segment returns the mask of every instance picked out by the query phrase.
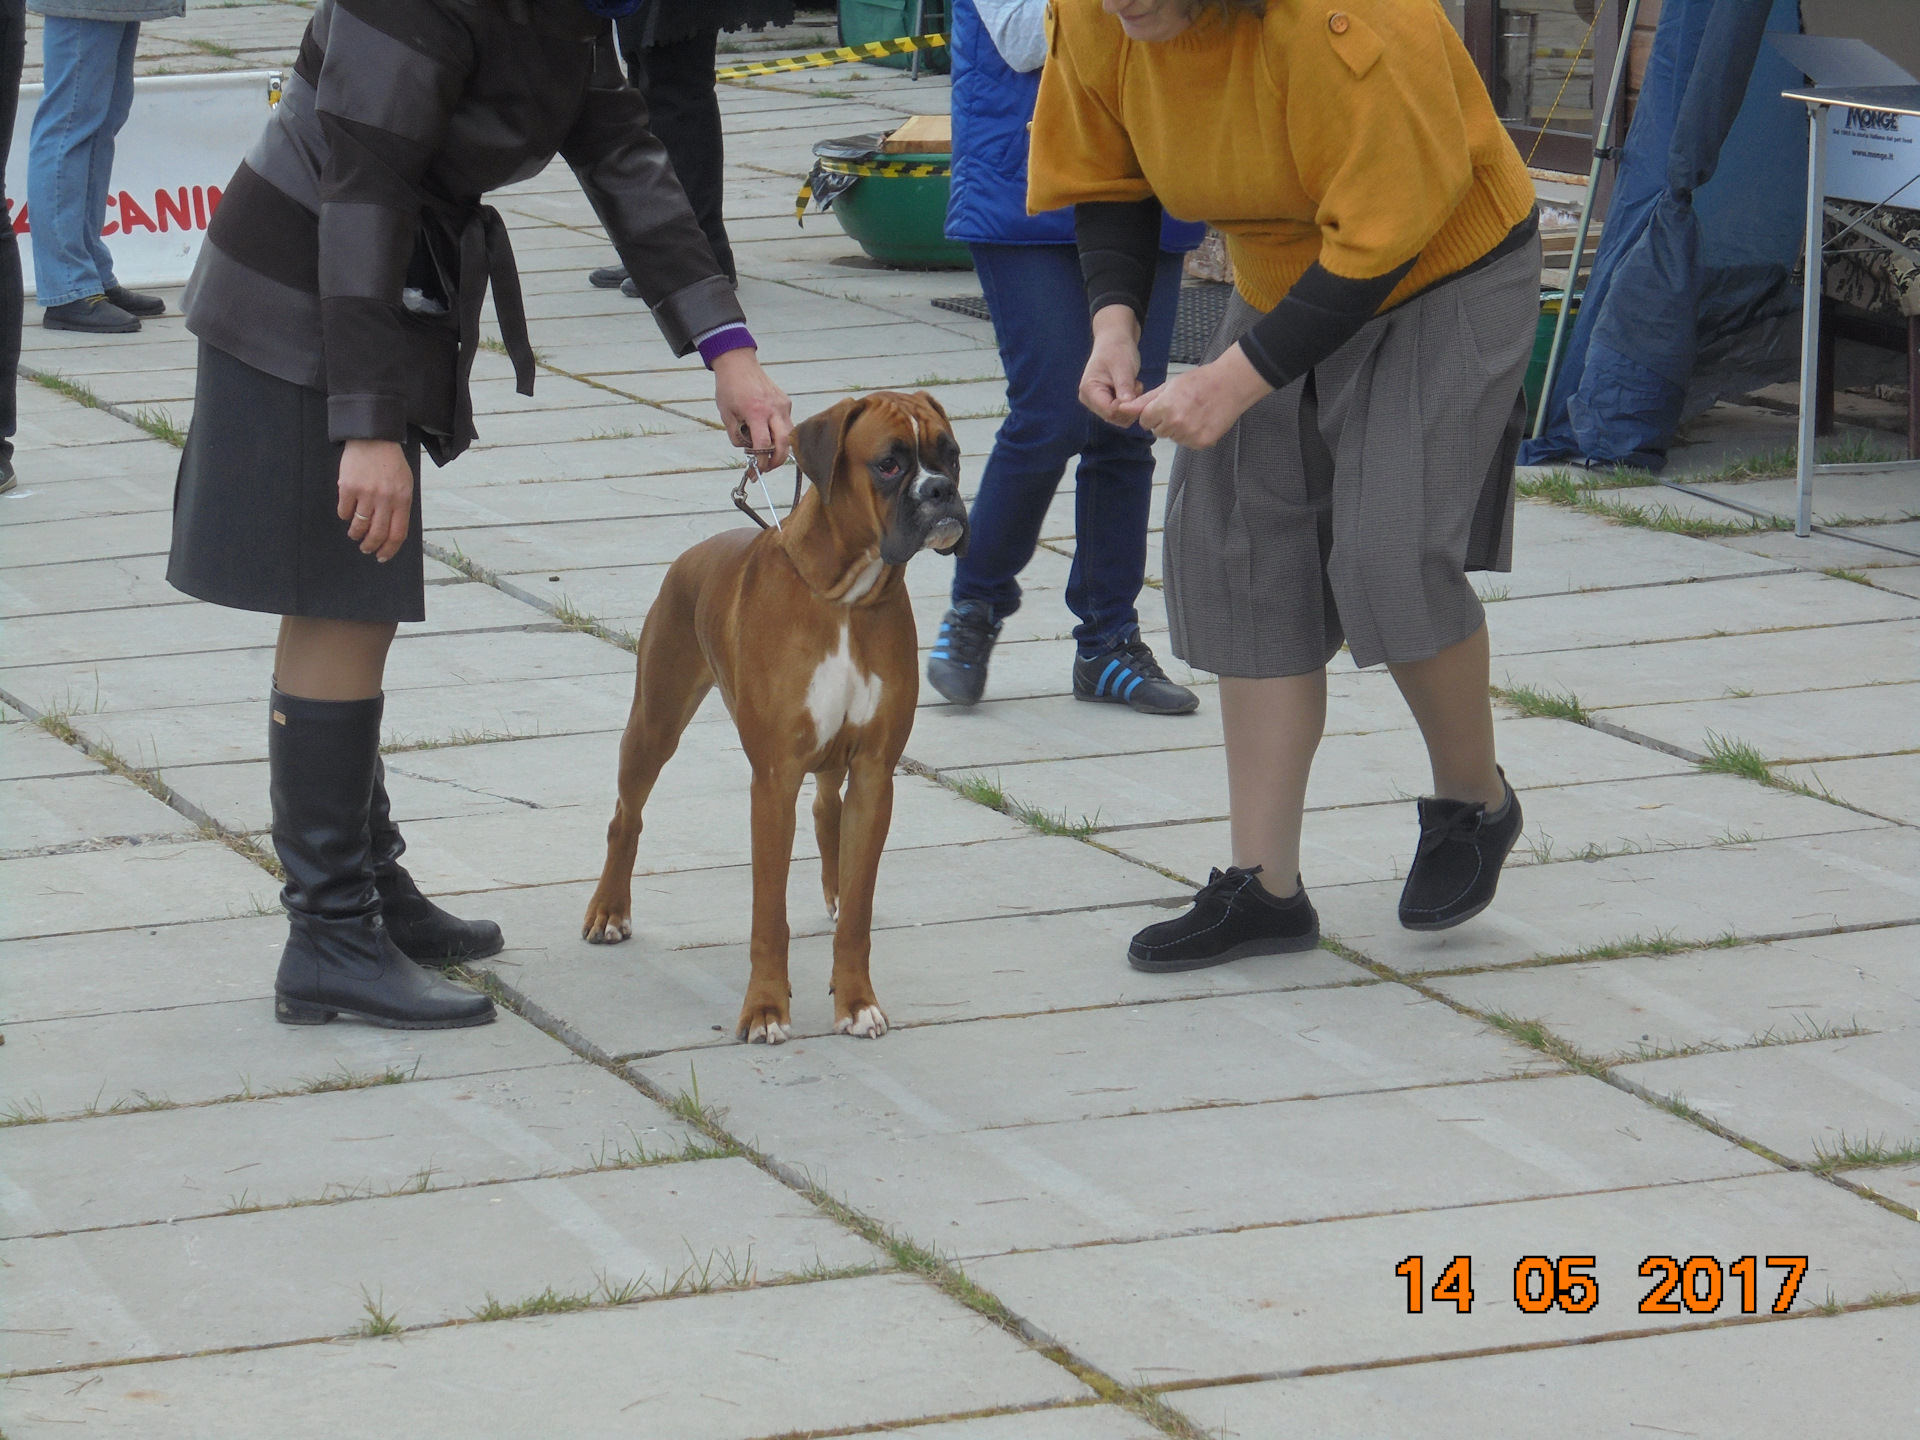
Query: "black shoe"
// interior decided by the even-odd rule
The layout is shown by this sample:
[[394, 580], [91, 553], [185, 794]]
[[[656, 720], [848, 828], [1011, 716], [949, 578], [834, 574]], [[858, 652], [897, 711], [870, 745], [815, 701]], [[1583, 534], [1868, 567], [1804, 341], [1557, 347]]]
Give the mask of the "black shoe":
[[102, 294], [47, 308], [43, 314], [43, 325], [45, 329], [107, 334], [134, 333], [142, 329], [140, 319], [112, 302]]
[[964, 601], [950, 609], [944, 616], [928, 662], [927, 677], [930, 685], [950, 702], [971, 706], [981, 698], [987, 681], [988, 659], [1002, 624], [993, 620], [989, 606], [983, 601]]
[[370, 806], [371, 865], [385, 926], [397, 948], [414, 961], [441, 966], [491, 956], [504, 949], [503, 933], [495, 922], [461, 920], [440, 908], [422, 894], [408, 872], [397, 862], [407, 844], [391, 818], [389, 798], [384, 785], [384, 763], [376, 760]]
[[637, 299], [641, 298], [636, 284], [630, 277], [620, 282], [620, 293], [628, 298]]
[[162, 297], [131, 291], [122, 286], [116, 285], [105, 292], [106, 300], [132, 315], [139, 317], [155, 317], [165, 314], [166, 303]]
[[1134, 969], [1158, 973], [1202, 968], [1249, 956], [1295, 953], [1315, 949], [1320, 941], [1318, 919], [1302, 884], [1293, 896], [1277, 900], [1258, 882], [1259, 866], [1248, 869], [1212, 870], [1208, 884], [1197, 892], [1192, 908], [1183, 916], [1143, 928], [1131, 941], [1128, 959]]
[[1125, 704], [1142, 714], [1173, 715], [1192, 713], [1200, 703], [1196, 693], [1169, 680], [1137, 629], [1126, 642], [1091, 657], [1076, 656], [1072, 674], [1074, 698], [1081, 700]]
[[0, 494], [5, 494], [14, 490], [17, 485], [17, 476], [10, 456], [0, 457]]
[[1522, 806], [1501, 771], [1506, 797], [1503, 812], [1489, 819], [1484, 804], [1428, 797], [1417, 801], [1420, 830], [1419, 844], [1399, 902], [1399, 921], [1405, 928], [1421, 931], [1444, 930], [1481, 913], [1494, 899], [1502, 865], [1522, 831]]
[[418, 966], [400, 951], [386, 931], [371, 868], [369, 815], [383, 700], [329, 702], [286, 696], [275, 688], [270, 699], [269, 750], [274, 846], [288, 877], [281, 896], [289, 917], [289, 933], [275, 985], [275, 1018], [290, 1024], [323, 1024], [342, 1014], [393, 1029], [436, 1029], [481, 1025], [497, 1018], [489, 997]]
[[590, 272], [588, 278], [590, 286], [600, 289], [616, 288], [628, 281], [628, 271], [624, 264], [617, 264], [596, 268]]

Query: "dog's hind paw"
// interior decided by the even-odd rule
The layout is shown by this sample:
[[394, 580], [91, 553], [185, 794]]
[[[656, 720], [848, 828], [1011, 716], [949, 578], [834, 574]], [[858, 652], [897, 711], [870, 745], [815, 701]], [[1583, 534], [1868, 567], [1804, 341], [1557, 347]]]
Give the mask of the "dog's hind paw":
[[861, 1038], [878, 1038], [887, 1032], [889, 1025], [887, 1018], [877, 1004], [858, 1007], [850, 1016], [836, 1020], [835, 1031], [839, 1033]]

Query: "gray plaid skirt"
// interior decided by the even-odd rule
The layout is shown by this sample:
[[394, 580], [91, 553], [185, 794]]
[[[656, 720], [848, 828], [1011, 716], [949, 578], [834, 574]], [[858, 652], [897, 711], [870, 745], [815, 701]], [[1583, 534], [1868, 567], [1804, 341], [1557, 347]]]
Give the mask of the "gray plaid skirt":
[[[1209, 450], [1180, 449], [1172, 467], [1166, 524], [1165, 581], [1173, 653], [1197, 669], [1234, 677], [1270, 679], [1322, 668], [1346, 641], [1358, 666], [1421, 661], [1475, 633], [1485, 616], [1466, 572], [1510, 569], [1514, 462], [1526, 419], [1522, 388], [1539, 312], [1540, 249], [1537, 240], [1478, 270], [1449, 280], [1374, 320], [1312, 373], [1259, 401]], [[1235, 294], [1207, 355], [1214, 359], [1251, 327], [1262, 313]]]

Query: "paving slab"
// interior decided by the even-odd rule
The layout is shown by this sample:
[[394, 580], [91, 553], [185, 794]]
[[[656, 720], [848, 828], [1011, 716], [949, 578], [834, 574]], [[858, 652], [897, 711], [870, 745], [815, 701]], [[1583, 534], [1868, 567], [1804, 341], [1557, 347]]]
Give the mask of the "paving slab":
[[[1877, 1292], [1908, 1290], [1920, 1268], [1920, 1228], [1810, 1175], [1772, 1174], [1499, 1204], [992, 1258], [970, 1264], [968, 1273], [1036, 1328], [1108, 1373], [1134, 1383], [1164, 1384], [1380, 1362], [1696, 1323], [1700, 1317], [1678, 1305], [1672, 1315], [1645, 1315], [1637, 1307], [1653, 1285], [1638, 1272], [1647, 1255], [1714, 1256], [1722, 1267], [1745, 1255], [1807, 1254], [1811, 1260], [1792, 1305], [1803, 1313], [1825, 1302], [1856, 1303]], [[1585, 1313], [1526, 1314], [1514, 1301], [1515, 1268], [1525, 1255], [1589, 1255], [1599, 1295]], [[1422, 1313], [1408, 1313], [1408, 1284], [1394, 1269], [1409, 1255], [1424, 1257], [1422, 1290], [1430, 1290], [1454, 1255], [1469, 1257], [1474, 1295], [1469, 1314], [1424, 1296]], [[1754, 1301], [1761, 1314], [1775, 1302], [1781, 1274], [1761, 1272]], [[1721, 1315], [1741, 1313], [1739, 1286], [1720, 1268]]]
[[[1563, 1076], [1334, 1096], [1259, 1105], [1238, 1104], [1055, 1124], [935, 1134], [942, 1112], [908, 1114], [894, 1135], [824, 1108], [813, 1086], [759, 1100], [768, 1118], [735, 1113], [728, 1122], [834, 1195], [928, 1244], [964, 1256], [1455, 1206], [1769, 1172], [1770, 1162], [1593, 1079]], [[725, 1071], [712, 1057], [697, 1065], [703, 1100]], [[664, 1081], [687, 1071], [684, 1063], [657, 1065]], [[836, 1053], [836, 1070], [860, 1075], [846, 1055]]]
[[1866, 1036], [1703, 1055], [1619, 1067], [1620, 1078], [1655, 1095], [1679, 1099], [1725, 1127], [1802, 1163], [1813, 1163], [1849, 1145], [1882, 1145], [1897, 1150], [1920, 1143], [1920, 1077], [1913, 1062], [1920, 1042], [1913, 1026]]
[[[1516, 506], [1513, 572], [1480, 576], [1479, 580], [1514, 597], [1646, 586], [1662, 587], [1736, 575], [1764, 573], [1781, 568], [1782, 561], [1770, 555], [1749, 555], [1683, 536], [1624, 527], [1547, 502], [1521, 500]], [[1682, 596], [1647, 595], [1644, 600], [1650, 607], [1666, 600], [1685, 600]], [[1497, 611], [1490, 619], [1497, 629], [1502, 622]]]
[[[897, 1138], [1050, 1124], [1112, 1116], [1511, 1077], [1558, 1068], [1475, 1022], [1397, 985], [1369, 985], [1356, 988], [1251, 992], [1229, 997], [1042, 1014], [926, 1028], [908, 1044], [862, 1047], [827, 1039], [778, 1047], [735, 1047], [702, 1061], [701, 1096], [729, 1108], [730, 1124], [775, 1145], [791, 1123]], [[635, 1069], [669, 1086], [680, 1065], [669, 1060], [636, 1062]], [[805, 1117], [791, 1115], [790, 1092], [803, 1088]]]
[[556, 1063], [571, 1052], [518, 1017], [503, 1012], [494, 1024], [454, 1031], [408, 1032], [340, 1021], [321, 1027], [289, 1027], [275, 1022], [269, 1000], [249, 1000], [13, 1024], [0, 1059], [0, 1101], [20, 1113], [56, 1117], [168, 1104], [180, 1105], [378, 1079], [463, 1075]]
[[925, 1440], [1157, 1440], [1162, 1433], [1142, 1418], [1110, 1404], [1039, 1411], [1031, 1411], [914, 1427]]
[[197, 829], [175, 811], [121, 776], [102, 773], [0, 781], [0, 814], [5, 814], [5, 832], [0, 838], [0, 852], [22, 852], [84, 843], [197, 836]]
[[1746, 697], [1734, 696], [1671, 704], [1606, 709], [1604, 719], [1634, 732], [1702, 754], [1707, 752], [1710, 735], [1746, 742], [1777, 763], [1907, 751], [1907, 764], [1920, 768], [1912, 756], [1920, 736], [1913, 719], [1920, 702], [1920, 685], [1909, 683], [1836, 685], [1792, 694]]
[[468, 1317], [492, 1298], [509, 1304], [545, 1293], [581, 1294], [638, 1283], [663, 1292], [676, 1284], [778, 1279], [811, 1268], [870, 1264], [879, 1253], [746, 1160], [735, 1158], [497, 1184], [5, 1242], [0, 1248], [9, 1270], [11, 1303], [54, 1333], [12, 1337], [9, 1363], [17, 1369], [190, 1352], [215, 1347], [344, 1335], [366, 1320], [368, 1298], [406, 1325], [433, 1324]]
[[1734, 935], [1757, 939], [1857, 926], [1910, 923], [1920, 912], [1920, 836], [1909, 828], [1891, 828], [1619, 857], [1581, 864], [1528, 866], [1506, 872], [1492, 907], [1457, 929], [1428, 935], [1402, 930], [1395, 919], [1398, 886], [1393, 882], [1337, 887], [1315, 894], [1324, 929], [1378, 961], [1408, 971], [1504, 965], [1634, 940], [1662, 937], [1701, 944]]
[[0, 1024], [268, 997], [286, 935], [285, 917], [276, 915], [0, 941], [0, 970], [8, 979], [0, 991]]
[[916, 1279], [880, 1276], [676, 1299], [601, 1311], [419, 1332], [400, 1339], [360, 1341], [94, 1371], [101, 1382], [76, 1391], [90, 1376], [69, 1373], [9, 1382], [9, 1428], [29, 1440], [66, 1432], [61, 1422], [82, 1421], [98, 1432], [159, 1440], [199, 1440], [239, 1416], [271, 1415], [280, 1434], [364, 1434], [367, 1415], [379, 1415], [380, 1431], [449, 1440], [462, 1434], [544, 1434], [558, 1413], [579, 1440], [611, 1440], [643, 1431], [682, 1440], [745, 1440], [789, 1430], [872, 1427], [926, 1416], [1091, 1398], [1091, 1392], [1068, 1372]]
[[681, 1155], [694, 1133], [636, 1090], [589, 1063], [571, 1060], [558, 1064], [354, 1090], [95, 1118], [82, 1122], [17, 1127], [7, 1138], [9, 1186], [0, 1200], [7, 1238], [221, 1215], [237, 1211], [462, 1187], [582, 1170], [624, 1168]]
[[1908, 1306], [1829, 1318], [1818, 1317], [1517, 1353], [1186, 1392], [1173, 1398], [1197, 1425], [1250, 1440], [1275, 1440], [1305, 1433], [1327, 1440], [1376, 1440], [1379, 1436], [1419, 1434], [1432, 1440], [1519, 1440], [1539, 1434], [1543, 1403], [1550, 1409], [1555, 1433], [1573, 1440], [1642, 1434], [1786, 1436], [1821, 1432], [1843, 1414], [1846, 1433], [1862, 1440], [1895, 1440], [1910, 1433], [1920, 1402], [1920, 1376], [1901, 1358], [1920, 1346], [1920, 1308]]
[[217, 842], [164, 840], [137, 846], [0, 860], [0, 939], [60, 935], [232, 917], [256, 912], [276, 894], [280, 886], [268, 874]]
[[1805, 690], [1920, 679], [1920, 626], [1906, 619], [1835, 627], [1503, 657], [1491, 667], [1496, 685], [1528, 685], [1550, 693], [1571, 692], [1591, 708], [1719, 699], [1744, 691], [1762, 696]]
[[1813, 1038], [1837, 1030], [1891, 1031], [1920, 1027], [1920, 930], [1900, 927], [1729, 949], [1437, 978], [1429, 982], [1440, 992], [1477, 1010], [1537, 1020], [1587, 1054], [1624, 1060], [1695, 1047], [1738, 1047]]
[[8, 780], [80, 774], [103, 775], [105, 770], [79, 750], [58, 740], [30, 722], [19, 720], [0, 729], [0, 780]]
[[1895, 524], [1834, 528], [1832, 533], [1816, 533], [1802, 540], [1790, 531], [1763, 531], [1749, 535], [1717, 537], [1714, 543], [1760, 557], [1769, 557], [1807, 569], [1847, 568], [1859, 570], [1920, 565], [1920, 558], [1858, 542], [1862, 540], [1914, 550], [1920, 549], [1920, 521]]
[[[1225, 816], [1229, 809], [1224, 748], [1194, 748], [1133, 756], [1121, 768], [1104, 759], [1035, 762], [983, 770], [953, 772], [955, 779], [971, 775], [996, 783], [1021, 802], [1073, 817], [1096, 814], [1100, 824], [1127, 825]], [[1509, 773], [1524, 783], [1575, 783], [1670, 774], [1682, 766], [1674, 757], [1582, 727], [1552, 720], [1516, 719], [1500, 724], [1498, 736], [1502, 761]], [[1411, 800], [1428, 789], [1431, 773], [1425, 746], [1417, 730], [1399, 729], [1362, 735], [1330, 735], [1320, 744], [1306, 795], [1309, 808]]]
[[[1647, 852], [1880, 828], [1882, 822], [1821, 802], [1724, 775], [1688, 774], [1569, 786], [1521, 787], [1526, 827], [1506, 867], [1579, 861], [1604, 854]], [[1314, 894], [1328, 886], [1403, 879], [1417, 840], [1416, 812], [1405, 801], [1320, 808], [1308, 813], [1302, 840], [1302, 869]], [[1230, 824], [1222, 820], [1100, 831], [1102, 845], [1203, 883], [1211, 867], [1226, 865], [1231, 857]]]
[[1488, 622], [1496, 669], [1513, 655], [1819, 626], [1909, 618], [1916, 614], [1914, 599], [1805, 572], [1718, 580], [1714, 583], [1513, 599], [1493, 609]]
[[[1366, 973], [1328, 950], [1173, 975], [1145, 976], [1123, 963], [1130, 936], [1162, 913], [1146, 906], [896, 927], [875, 934], [873, 980], [895, 1031], [983, 1018], [1266, 990], [1304, 989], [1366, 980]], [[516, 932], [521, 945], [486, 963], [504, 982], [611, 1055], [639, 1056], [735, 1043], [733, 1028], [751, 962], [743, 942], [663, 952], [629, 943], [608, 951], [562, 935], [545, 945]], [[831, 973], [832, 939], [826, 933], [796, 937], [791, 947], [794, 1034], [821, 1038], [831, 1035], [835, 1013], [823, 979]]]
[[1865, 810], [1908, 825], [1920, 824], [1920, 763], [1913, 754], [1778, 767], [1775, 772], [1779, 778], [1799, 782]]

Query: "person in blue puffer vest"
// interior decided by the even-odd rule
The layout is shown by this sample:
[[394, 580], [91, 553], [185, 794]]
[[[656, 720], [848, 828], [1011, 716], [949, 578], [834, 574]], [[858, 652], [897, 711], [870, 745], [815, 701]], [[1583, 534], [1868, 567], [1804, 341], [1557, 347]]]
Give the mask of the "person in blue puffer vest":
[[[1183, 714], [1198, 708], [1197, 695], [1167, 678], [1141, 636], [1136, 604], [1143, 583], [1153, 474], [1152, 435], [1137, 426], [1120, 429], [1090, 414], [1076, 396], [1093, 341], [1070, 208], [1029, 216], [1026, 208], [1028, 135], [1046, 54], [1045, 0], [952, 0], [951, 15], [953, 170], [945, 235], [969, 246], [993, 320], [1007, 382], [1009, 414], [999, 430], [972, 508], [969, 552], [957, 562], [951, 598], [928, 662], [928, 681], [948, 701], [975, 704], [985, 690], [989, 655], [1003, 623], [1022, 603], [1018, 576], [1034, 554], [1045, 517], [1069, 460], [1079, 455], [1075, 484], [1075, 550], [1065, 599], [1079, 621], [1072, 679], [1075, 698], [1124, 704], [1146, 714]], [[1156, 282], [1140, 342], [1142, 390], [1164, 380], [1181, 276], [1181, 253], [1199, 245], [1204, 226], [1166, 221]]]

